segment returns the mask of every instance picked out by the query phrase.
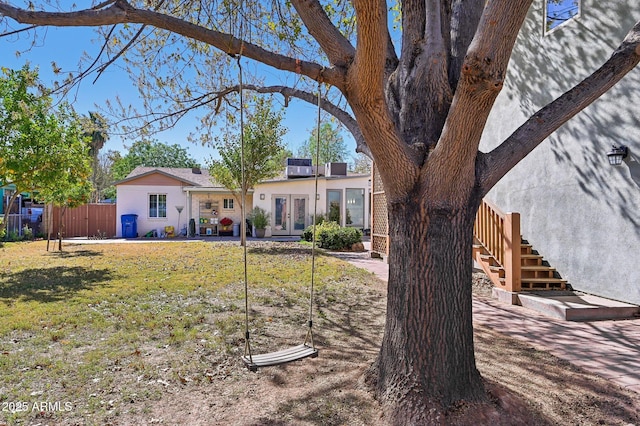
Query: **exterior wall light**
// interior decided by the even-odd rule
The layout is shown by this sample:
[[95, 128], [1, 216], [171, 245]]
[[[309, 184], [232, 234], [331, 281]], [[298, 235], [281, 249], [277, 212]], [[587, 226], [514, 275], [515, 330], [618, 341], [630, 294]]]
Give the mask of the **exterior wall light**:
[[614, 166], [621, 165], [624, 158], [626, 158], [628, 154], [628, 147], [624, 145], [619, 146], [613, 145], [612, 150], [607, 153], [609, 164]]

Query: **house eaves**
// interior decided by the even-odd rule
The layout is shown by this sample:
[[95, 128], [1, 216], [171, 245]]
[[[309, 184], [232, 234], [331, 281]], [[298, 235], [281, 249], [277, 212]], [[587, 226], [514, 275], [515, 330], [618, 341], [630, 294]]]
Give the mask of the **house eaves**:
[[[183, 187], [183, 191], [188, 192], [204, 192], [202, 193], [211, 192], [226, 193], [230, 193], [232, 192], [228, 189], [223, 187], [213, 187], [195, 186], [192, 186], [188, 187]], [[248, 189], [247, 193], [251, 194], [255, 191], [252, 189]]]
[[159, 174], [181, 182], [185, 185], [196, 187], [204, 186], [203, 183], [211, 184], [208, 173], [204, 176], [198, 174], [198, 179], [189, 179], [185, 176], [191, 173], [191, 169], [183, 168], [164, 168], [142, 167], [139, 166], [134, 169], [126, 178], [114, 183], [115, 186], [122, 184], [131, 182], [153, 174]]

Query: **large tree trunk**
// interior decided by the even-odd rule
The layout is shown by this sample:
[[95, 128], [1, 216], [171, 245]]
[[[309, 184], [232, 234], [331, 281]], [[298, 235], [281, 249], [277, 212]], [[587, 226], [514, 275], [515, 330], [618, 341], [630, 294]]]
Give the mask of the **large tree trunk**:
[[[479, 200], [470, 200], [465, 206], [446, 208], [413, 198], [390, 206], [390, 231], [391, 245], [389, 258], [390, 270], [388, 288], [387, 319], [382, 347], [377, 363], [376, 391], [380, 400], [388, 408], [387, 415], [391, 423], [402, 425], [440, 423], [445, 410], [457, 401], [484, 401], [486, 394], [474, 358], [472, 316], [472, 269], [471, 252], [473, 233], [473, 223]], [[445, 318], [456, 318], [452, 322]]]

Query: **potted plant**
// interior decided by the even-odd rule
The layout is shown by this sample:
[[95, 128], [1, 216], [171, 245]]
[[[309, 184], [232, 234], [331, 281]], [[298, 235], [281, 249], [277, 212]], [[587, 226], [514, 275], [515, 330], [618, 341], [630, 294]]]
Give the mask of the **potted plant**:
[[233, 220], [227, 217], [224, 217], [224, 218], [220, 220], [220, 225], [222, 225], [222, 230], [229, 230], [229, 227], [233, 224]]
[[270, 214], [260, 207], [254, 207], [249, 216], [252, 224], [255, 229], [256, 237], [261, 238], [265, 237], [265, 232], [266, 228], [269, 224]]

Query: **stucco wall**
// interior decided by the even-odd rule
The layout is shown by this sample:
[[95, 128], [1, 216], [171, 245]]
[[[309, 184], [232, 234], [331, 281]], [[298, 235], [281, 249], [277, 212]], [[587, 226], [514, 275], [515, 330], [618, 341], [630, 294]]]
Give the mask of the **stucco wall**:
[[[640, 303], [640, 165], [640, 69], [635, 69], [616, 87], [553, 134], [497, 184], [488, 196], [504, 211], [519, 211], [522, 216], [522, 233], [575, 289], [633, 303]], [[640, 11], [632, 1], [604, 2], [582, 1], [582, 16], [575, 22], [569, 22], [546, 36], [542, 35], [543, 1], [534, 2], [511, 59], [507, 81], [486, 127], [481, 150], [488, 151], [507, 137], [535, 111], [571, 87], [603, 63], [640, 16]], [[614, 167], [608, 164], [606, 154], [614, 143], [629, 146], [630, 155], [622, 166]]]
[[[143, 236], [150, 231], [155, 230], [160, 230], [164, 231], [164, 226], [174, 226], [176, 233], [186, 225], [186, 215], [184, 209], [180, 215], [180, 225], [178, 225], [179, 214], [175, 206], [182, 206], [186, 207], [187, 203], [186, 195], [183, 191], [181, 186], [163, 186], [135, 185], [117, 185], [117, 211], [116, 215], [117, 225], [116, 224], [117, 237], [122, 237], [122, 231], [121, 218], [123, 214], [137, 214], [137, 230], [138, 236]], [[159, 194], [167, 194], [167, 218], [149, 218], [149, 194]]]
[[[265, 182], [256, 186], [254, 193], [253, 200], [254, 206], [258, 206], [264, 209], [268, 212], [272, 212], [272, 200], [275, 195], [307, 195], [309, 202], [309, 214], [306, 220], [306, 225], [311, 225], [314, 206], [313, 194], [315, 194], [315, 182], [313, 178], [303, 178], [301, 179], [293, 179]], [[369, 206], [370, 198], [369, 175], [365, 176], [357, 176], [342, 178], [327, 178], [321, 177], [318, 181], [318, 191], [319, 197], [317, 201], [317, 211], [318, 215], [327, 213], [327, 190], [334, 189], [341, 190], [342, 197], [341, 210], [342, 225], [345, 225], [344, 221], [346, 216], [346, 201], [345, 199], [346, 189], [362, 189], [365, 194], [364, 198], [365, 202], [364, 228], [370, 228], [370, 211]], [[271, 229], [268, 227], [266, 235], [271, 236]], [[271, 220], [273, 224], [273, 214]]]
[[[242, 216], [241, 203], [229, 192], [191, 192], [191, 215], [194, 219], [196, 224], [196, 233], [199, 234], [199, 221], [200, 217], [208, 218], [213, 216], [211, 214], [211, 209], [201, 208], [203, 203], [210, 202], [213, 206], [217, 206], [218, 215], [216, 217], [220, 220], [226, 217], [232, 219], [234, 224], [239, 224], [242, 220]], [[231, 209], [224, 207], [224, 199], [233, 199], [233, 208]], [[249, 194], [246, 201], [247, 209], [250, 210], [252, 205], [252, 196]], [[187, 208], [188, 215], [189, 210]]]

